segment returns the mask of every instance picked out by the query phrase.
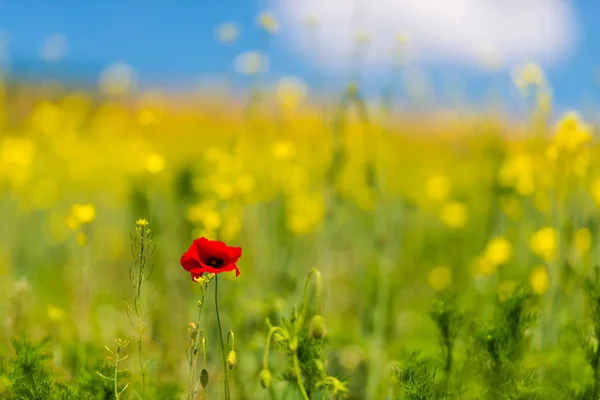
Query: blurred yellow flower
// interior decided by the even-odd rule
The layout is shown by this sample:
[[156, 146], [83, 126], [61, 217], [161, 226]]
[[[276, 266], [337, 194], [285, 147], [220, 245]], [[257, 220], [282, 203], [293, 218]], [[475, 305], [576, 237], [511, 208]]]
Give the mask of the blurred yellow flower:
[[308, 87], [301, 79], [290, 77], [281, 79], [277, 84], [275, 91], [276, 92], [277, 100], [283, 113], [287, 116], [291, 116], [296, 110], [301, 102], [304, 101], [307, 96], [308, 91]]
[[513, 81], [515, 85], [521, 90], [526, 90], [530, 86], [535, 86], [540, 87], [545, 84], [545, 77], [543, 71], [539, 65], [534, 63], [527, 63], [523, 65], [515, 67], [512, 72]]
[[575, 248], [580, 255], [583, 255], [589, 252], [590, 248], [591, 248], [592, 238], [590, 230], [587, 228], [581, 228], [575, 232], [574, 243]]
[[284, 140], [280, 140], [273, 144], [271, 148], [271, 151], [275, 159], [283, 160], [293, 157], [296, 151], [294, 144], [289, 141]]
[[202, 221], [203, 224], [205, 229], [211, 230], [215, 230], [221, 226], [221, 219], [219, 213], [215, 210], [208, 210], [204, 215]]
[[257, 18], [257, 25], [266, 31], [271, 34], [275, 34], [279, 28], [279, 24], [272, 12], [264, 11]]
[[546, 266], [539, 265], [534, 267], [530, 275], [530, 284], [532, 289], [536, 294], [541, 295], [547, 292], [550, 283], [549, 279], [549, 275]]
[[228, 23], [224, 23], [217, 27], [216, 32], [216, 37], [219, 42], [224, 45], [232, 45], [238, 40], [239, 36], [239, 28], [235, 23], [231, 22], [226, 22]]
[[511, 259], [512, 255], [512, 245], [505, 237], [499, 236], [491, 239], [486, 248], [484, 254], [485, 258], [490, 264], [495, 265], [501, 265], [507, 263]]
[[293, 233], [300, 235], [308, 233], [318, 227], [324, 217], [325, 209], [324, 200], [321, 193], [300, 193], [288, 199], [287, 207], [287, 216], [286, 221], [288, 229]]
[[242, 194], [246, 194], [250, 193], [254, 190], [255, 186], [255, 180], [253, 176], [248, 174], [244, 174], [237, 177], [237, 190]]
[[163, 156], [157, 153], [151, 153], [146, 156], [145, 161], [145, 168], [148, 173], [153, 174], [157, 174], [161, 172], [165, 167], [165, 160]]
[[96, 211], [94, 205], [90, 204], [73, 204], [71, 208], [71, 215], [77, 220], [79, 224], [86, 224], [90, 223], [94, 220], [96, 215]]
[[515, 188], [518, 193], [523, 196], [530, 196], [534, 191], [535, 187], [534, 162], [528, 154], [519, 154], [509, 157], [504, 165], [500, 169], [498, 175], [498, 181], [502, 186]]
[[486, 257], [482, 256], [476, 258], [471, 262], [470, 269], [472, 276], [479, 276], [481, 275], [488, 276], [495, 274], [497, 270], [498, 265], [491, 263]]
[[266, 58], [259, 53], [254, 51], [250, 51], [241, 54], [236, 57], [234, 61], [234, 67], [237, 72], [243, 75], [253, 75], [257, 73], [262, 69], [266, 68], [266, 64], [267, 62]]
[[450, 190], [450, 186], [447, 178], [443, 175], [435, 175], [428, 178], [426, 184], [426, 193], [429, 198], [435, 201], [442, 201], [446, 200], [449, 194]]
[[60, 322], [64, 320], [66, 315], [64, 311], [60, 308], [52, 305], [48, 305], [47, 310], [48, 316], [52, 322]]
[[543, 227], [532, 235], [529, 242], [530, 248], [533, 253], [548, 262], [554, 257], [557, 250], [558, 242], [558, 236], [556, 230], [551, 227]]
[[136, 82], [136, 74], [133, 68], [127, 64], [121, 61], [108, 65], [101, 73], [98, 84], [101, 90], [107, 94], [112, 95], [121, 95], [134, 89]]
[[452, 273], [450, 269], [446, 266], [438, 266], [431, 270], [428, 276], [428, 283], [434, 290], [439, 291], [446, 289], [451, 284], [452, 280]]
[[443, 223], [447, 226], [451, 228], [460, 228], [464, 226], [466, 222], [468, 213], [465, 205], [459, 202], [450, 202], [442, 207], [440, 214], [440, 218]]
[[559, 121], [556, 127], [556, 133], [553, 139], [553, 141], [548, 151], [548, 158], [555, 159], [559, 156], [561, 152], [573, 152], [579, 149], [584, 145], [592, 140], [591, 131], [591, 127], [588, 125], [582, 122], [579, 116], [576, 112], [569, 112]]

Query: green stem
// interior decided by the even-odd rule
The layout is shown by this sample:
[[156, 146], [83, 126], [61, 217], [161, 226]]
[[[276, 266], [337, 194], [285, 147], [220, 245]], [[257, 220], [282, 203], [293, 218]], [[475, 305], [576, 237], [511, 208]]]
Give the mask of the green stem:
[[225, 348], [223, 338], [218, 305], [218, 275], [215, 275], [215, 301], [216, 313], [219, 331], [219, 336], [221, 345], [222, 353], [222, 357], [224, 369], [224, 382], [225, 396], [227, 400], [230, 399], [228, 380], [228, 370], [227, 366]]
[[120, 347], [117, 343], [117, 350], [115, 354], [115, 361], [114, 379], [114, 384], [115, 400], [119, 400], [118, 381], [118, 374], [120, 351]]
[[[188, 400], [191, 400], [195, 398], [196, 387], [196, 383], [195, 379], [196, 375], [197, 356], [198, 350], [198, 343], [199, 343], [202, 331], [199, 327], [200, 327], [200, 323], [202, 310], [204, 303], [207, 288], [207, 285], [204, 289], [201, 285], [202, 299], [199, 303], [198, 308], [198, 312], [196, 324], [195, 333], [192, 343], [191, 347], [191, 351], [189, 363], [188, 396]], [[206, 368], [206, 350], [204, 346], [204, 363]], [[203, 333], [202, 335], [203, 345], [205, 340]]]
[[272, 338], [272, 336], [275, 332], [279, 330], [283, 333], [284, 332], [282, 328], [278, 327], [272, 327], [269, 331], [267, 336], [264, 354], [263, 359], [263, 369], [268, 369], [268, 359], [270, 343]]
[[297, 352], [293, 352], [293, 365], [297, 380], [297, 383], [302, 396], [304, 400], [310, 400], [302, 381], [301, 372], [297, 355]]

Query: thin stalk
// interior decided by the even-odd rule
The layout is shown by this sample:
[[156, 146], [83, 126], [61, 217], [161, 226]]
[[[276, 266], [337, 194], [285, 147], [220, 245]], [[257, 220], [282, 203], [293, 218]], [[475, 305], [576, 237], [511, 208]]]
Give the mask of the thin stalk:
[[218, 303], [218, 275], [215, 275], [215, 303], [216, 313], [219, 331], [219, 336], [221, 345], [223, 365], [224, 367], [224, 382], [225, 396], [227, 400], [231, 399], [230, 398], [228, 379], [228, 370], [227, 366], [225, 348], [223, 339], [222, 330], [219, 312]]
[[[199, 327], [200, 323], [202, 310], [206, 294], [207, 287], [203, 288], [201, 287], [202, 298], [199, 303], [197, 319], [194, 337], [192, 342], [191, 351], [189, 362], [188, 394], [188, 400], [191, 400], [195, 398], [196, 386], [196, 369], [197, 361], [198, 345], [202, 331]], [[206, 366], [206, 352], [204, 348], [204, 361]], [[204, 344], [204, 337], [203, 342]]]
[[141, 227], [142, 231], [140, 244], [139, 261], [138, 281], [136, 297], [136, 310], [137, 318], [138, 340], [137, 346], [138, 352], [138, 357], [141, 371], [142, 383], [142, 400], [145, 396], [145, 386], [146, 368], [144, 364], [142, 340], [141, 336], [142, 332], [141, 299], [141, 289], [144, 278], [145, 260], [145, 242], [144, 227]]
[[297, 383], [302, 396], [304, 400], [310, 400], [310, 399], [303, 384], [297, 353], [298, 352], [294, 351], [293, 356], [293, 365], [297, 380]]

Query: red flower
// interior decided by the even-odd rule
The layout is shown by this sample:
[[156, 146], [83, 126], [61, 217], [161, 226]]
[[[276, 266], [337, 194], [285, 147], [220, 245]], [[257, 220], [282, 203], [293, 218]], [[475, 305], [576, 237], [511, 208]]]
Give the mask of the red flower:
[[237, 247], [229, 246], [220, 241], [213, 241], [203, 237], [194, 240], [188, 251], [182, 255], [180, 262], [183, 268], [187, 271], [191, 273], [192, 279], [196, 279], [202, 276], [203, 273], [214, 273], [216, 274], [236, 270], [236, 278], [240, 273], [236, 263], [242, 255], [242, 247]]

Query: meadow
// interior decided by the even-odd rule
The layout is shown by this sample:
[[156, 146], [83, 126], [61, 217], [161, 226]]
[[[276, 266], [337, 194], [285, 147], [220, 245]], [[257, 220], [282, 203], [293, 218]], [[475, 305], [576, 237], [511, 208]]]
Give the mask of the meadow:
[[[351, 84], [332, 102], [311, 98], [295, 80], [283, 80], [273, 90], [258, 86], [245, 103], [223, 94], [183, 99], [155, 91], [114, 95], [76, 88], [1, 81], [0, 95], [0, 398], [13, 399], [520, 399], [597, 399], [600, 392], [600, 304], [599, 245], [600, 168], [592, 125], [576, 113], [554, 115], [542, 71], [533, 64], [516, 71], [515, 83], [525, 97], [527, 119], [517, 123], [497, 114], [457, 112], [441, 119], [397, 113], [392, 92], [378, 105], [366, 104], [358, 84]], [[185, 270], [179, 261], [195, 239], [202, 237], [241, 247], [241, 257], [228, 258], [232, 251], [213, 245], [221, 264], [203, 258], [203, 275]], [[240, 273], [218, 271], [220, 265], [236, 259]]]

